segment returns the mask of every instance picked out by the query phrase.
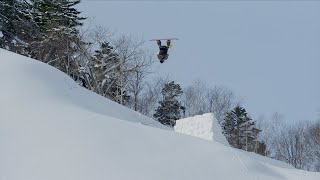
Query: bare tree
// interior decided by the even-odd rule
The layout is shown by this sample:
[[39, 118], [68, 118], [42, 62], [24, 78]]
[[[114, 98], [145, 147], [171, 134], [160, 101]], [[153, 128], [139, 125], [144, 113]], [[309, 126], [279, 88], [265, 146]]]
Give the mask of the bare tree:
[[305, 169], [308, 164], [310, 161], [309, 157], [310, 151], [310, 149], [306, 140], [306, 127], [305, 123], [300, 123], [296, 125], [287, 126], [280, 132], [279, 136], [274, 139], [274, 150], [275, 154], [274, 158], [284, 161], [291, 164], [295, 167], [299, 169]]
[[313, 164], [313, 170], [320, 172], [320, 120], [318, 120], [318, 121], [312, 124], [308, 127], [307, 134], [307, 138], [306, 138], [310, 147], [312, 151], [311, 150], [313, 157], [312, 156]]
[[154, 59], [153, 55], [147, 51], [141, 51], [141, 53], [136, 56], [135, 61], [136, 67], [133, 71], [131, 75], [128, 79], [128, 83], [127, 88], [128, 86], [128, 91], [131, 95], [132, 97], [130, 102], [131, 108], [135, 110], [136, 111], [138, 111], [140, 106], [140, 99], [143, 97], [140, 97], [142, 92], [146, 86], [146, 77], [152, 73], [151, 65], [155, 62]]
[[199, 80], [197, 80], [193, 82], [193, 84], [184, 89], [184, 93], [182, 98], [183, 104], [184, 105], [186, 109], [186, 113], [185, 114], [187, 117], [202, 114], [208, 112], [208, 108], [206, 102], [206, 93], [208, 90], [207, 86], [201, 81]]
[[[130, 84], [129, 82], [131, 81], [131, 89], [135, 97], [136, 97], [135, 102], [137, 103], [138, 99], [138, 95], [141, 91], [141, 84], [139, 84], [145, 76], [144, 75], [147, 71], [148, 67], [150, 67], [152, 63], [152, 58], [149, 56], [147, 56], [145, 51], [143, 48], [144, 40], [134, 39], [129, 36], [122, 35], [112, 42], [115, 48], [115, 52], [119, 55], [120, 61], [119, 67], [120, 71], [119, 73], [120, 79], [120, 90], [118, 95], [120, 104], [123, 104], [123, 95], [125, 90], [129, 88]], [[132, 78], [133, 75], [136, 78]]]
[[227, 112], [228, 112], [234, 107], [235, 103], [235, 98], [233, 92], [229, 89], [225, 87], [216, 86], [212, 87], [208, 87], [206, 84], [199, 80], [195, 80], [191, 85], [184, 89], [184, 94], [182, 99], [183, 103], [186, 108], [186, 116], [192, 116], [200, 114], [207, 113], [211, 112], [215, 114], [215, 116], [220, 124], [221, 124]]
[[295, 167], [300, 169], [316, 171], [320, 171], [320, 161], [318, 160], [320, 157], [320, 121], [313, 123], [305, 122], [301, 122], [294, 124], [288, 125], [284, 123], [284, 116], [279, 113], [274, 113], [270, 120], [263, 117], [258, 118], [257, 124], [259, 129], [263, 129], [259, 136], [260, 141], [264, 141], [266, 143], [267, 147], [266, 155], [273, 158], [286, 162], [293, 165]]
[[158, 102], [160, 101], [161, 97], [161, 91], [165, 84], [166, 84], [171, 81], [169, 79], [169, 77], [156, 77], [158, 78], [154, 79], [150, 82], [146, 83], [146, 87], [142, 93], [140, 101], [138, 108], [138, 111], [147, 116], [152, 117], [155, 112], [156, 107], [158, 106]]
[[225, 87], [222, 87], [216, 86], [214, 87], [209, 89], [206, 95], [207, 102], [208, 106], [208, 112], [213, 112], [219, 123], [222, 124], [222, 122], [227, 112], [231, 110], [236, 103], [235, 104], [235, 99], [234, 94], [231, 90]]
[[274, 149], [274, 145], [277, 143], [274, 143], [276, 140], [280, 135], [283, 130], [284, 126], [284, 116], [281, 114], [277, 112], [273, 114], [270, 119], [263, 116], [261, 116], [258, 118], [257, 119], [257, 127], [262, 130], [259, 134], [259, 140], [265, 142], [266, 146], [266, 156], [273, 157], [274, 155], [273, 153]]

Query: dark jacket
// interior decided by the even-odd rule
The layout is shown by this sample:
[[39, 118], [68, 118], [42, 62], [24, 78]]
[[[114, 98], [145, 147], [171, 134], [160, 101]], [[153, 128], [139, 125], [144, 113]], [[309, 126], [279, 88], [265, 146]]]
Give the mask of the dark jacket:
[[166, 46], [160, 46], [159, 48], [160, 50], [159, 55], [166, 55], [168, 51], [168, 47]]

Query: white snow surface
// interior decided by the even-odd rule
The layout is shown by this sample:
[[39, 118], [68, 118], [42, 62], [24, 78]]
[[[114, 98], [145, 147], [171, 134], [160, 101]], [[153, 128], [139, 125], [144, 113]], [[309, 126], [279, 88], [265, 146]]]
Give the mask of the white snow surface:
[[212, 113], [208, 113], [203, 115], [199, 115], [192, 117], [181, 119], [177, 121], [175, 126], [174, 129], [177, 132], [201, 138], [206, 140], [218, 142], [223, 144], [229, 146], [229, 144], [226, 139], [222, 133], [222, 131], [218, 122]]
[[213, 142], [177, 133], [150, 119], [121, 106], [80, 87], [63, 73], [43, 63], [0, 49], [0, 75], [1, 79], [0, 94], [0, 180], [132, 180], [210, 180], [214, 179], [233, 180], [268, 180], [273, 179], [300, 180], [320, 180], [320, 174], [294, 169], [290, 165], [254, 154], [234, 149], [217, 142]]

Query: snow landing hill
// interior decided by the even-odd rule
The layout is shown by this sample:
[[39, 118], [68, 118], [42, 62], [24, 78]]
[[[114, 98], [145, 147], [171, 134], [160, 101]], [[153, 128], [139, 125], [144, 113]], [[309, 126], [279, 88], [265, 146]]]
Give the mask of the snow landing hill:
[[223, 144], [177, 133], [148, 118], [97, 95], [79, 86], [63, 73], [43, 63], [0, 49], [0, 75], [1, 79], [0, 92], [0, 180], [213, 180], [281, 180], [320, 180], [320, 173], [313, 173], [295, 169], [284, 163], [250, 153], [234, 149]]

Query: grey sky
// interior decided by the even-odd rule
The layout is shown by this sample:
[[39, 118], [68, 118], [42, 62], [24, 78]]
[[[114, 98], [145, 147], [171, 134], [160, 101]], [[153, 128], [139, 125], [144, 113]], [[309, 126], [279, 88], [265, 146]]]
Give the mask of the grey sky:
[[[126, 2], [96, 1], [84, 0], [79, 8], [86, 17], [95, 17], [96, 24], [102, 24], [121, 33], [125, 33], [148, 39], [156, 38], [175, 37], [181, 39], [174, 42], [169, 59], [166, 63], [157, 66], [159, 74], [168, 74], [184, 87], [190, 84], [194, 79], [199, 79], [211, 85], [223, 85], [233, 90], [249, 113], [256, 117], [260, 115], [270, 116], [274, 111], [284, 114], [287, 120], [293, 121], [302, 120], [314, 120], [320, 117], [320, 2], [312, 1], [305, 2], [299, 1], [283, 1], [279, 2], [273, 1], [266, 2], [244, 1], [212, 2], [182, 1], [168, 2], [154, 1]], [[150, 49], [157, 50], [156, 42], [150, 42]]]

